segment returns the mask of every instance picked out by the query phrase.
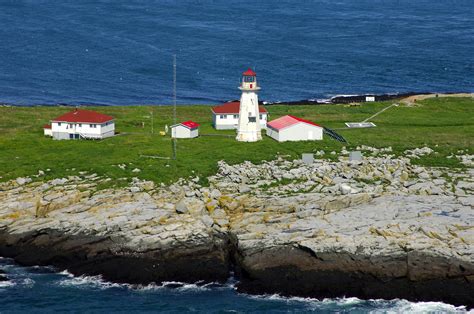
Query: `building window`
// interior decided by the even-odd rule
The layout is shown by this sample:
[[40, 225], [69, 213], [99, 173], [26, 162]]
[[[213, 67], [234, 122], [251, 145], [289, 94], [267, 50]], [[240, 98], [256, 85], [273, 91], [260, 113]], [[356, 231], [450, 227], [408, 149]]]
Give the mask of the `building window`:
[[90, 124], [90, 128], [96, 128], [96, 124]]
[[78, 124], [78, 127], [82, 127], [82, 124]]
[[238, 119], [240, 117], [237, 115], [233, 115], [233, 116], [234, 119]]
[[244, 82], [249, 83], [253, 82], [255, 81], [255, 77], [253, 76], [244, 76]]
[[263, 119], [263, 115], [261, 113], [259, 116], [260, 121], [261, 120]]
[[58, 126], [61, 126], [61, 124], [62, 123], [58, 122]]
[[226, 119], [226, 115], [220, 115], [220, 119]]

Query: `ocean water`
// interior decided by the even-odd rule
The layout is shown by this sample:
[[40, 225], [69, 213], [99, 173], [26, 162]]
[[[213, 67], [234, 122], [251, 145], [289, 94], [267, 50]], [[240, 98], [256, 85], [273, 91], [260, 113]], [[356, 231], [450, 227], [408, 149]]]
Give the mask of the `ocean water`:
[[321, 300], [301, 298], [286, 298], [275, 295], [254, 296], [236, 293], [235, 282], [232, 278], [225, 284], [187, 284], [172, 282], [161, 285], [135, 286], [105, 282], [99, 277], [75, 277], [65, 271], [59, 272], [49, 267], [22, 267], [15, 265], [11, 259], [0, 258], [0, 268], [6, 271], [10, 281], [0, 283], [0, 313], [10, 313], [25, 312], [29, 313], [70, 312], [88, 312], [127, 313], [132, 311], [178, 313], [188, 312], [203, 313], [332, 313], [459, 313], [466, 313], [465, 308], [437, 302], [421, 302], [415, 303], [404, 300], [362, 300], [355, 298], [325, 299]]
[[20, 105], [68, 103], [73, 104], [89, 103], [119, 105], [132, 104], [172, 104], [172, 55], [177, 54], [177, 82], [178, 104], [213, 103], [239, 98], [238, 83], [241, 72], [250, 66], [256, 69], [262, 90], [261, 100], [278, 101], [325, 98], [339, 94], [384, 93], [434, 91], [439, 92], [474, 91], [474, 0], [324, 0], [280, 1], [192, 0], [181, 1], [161, 0], [104, 0], [86, 1], [0, 0], [0, 101]]

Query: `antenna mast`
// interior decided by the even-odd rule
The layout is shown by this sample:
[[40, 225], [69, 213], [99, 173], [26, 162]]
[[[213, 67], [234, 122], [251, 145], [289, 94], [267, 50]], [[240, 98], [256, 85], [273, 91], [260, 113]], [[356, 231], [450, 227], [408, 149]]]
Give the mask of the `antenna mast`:
[[[174, 54], [173, 57], [173, 125], [177, 125], [176, 108], [176, 102], [177, 104], [176, 97], [176, 80], [177, 82], [176, 73], [176, 54]], [[172, 155], [173, 159], [176, 159], [177, 155], [176, 148], [176, 139], [177, 138], [173, 137], [172, 142], [173, 147], [172, 148], [173, 150]]]

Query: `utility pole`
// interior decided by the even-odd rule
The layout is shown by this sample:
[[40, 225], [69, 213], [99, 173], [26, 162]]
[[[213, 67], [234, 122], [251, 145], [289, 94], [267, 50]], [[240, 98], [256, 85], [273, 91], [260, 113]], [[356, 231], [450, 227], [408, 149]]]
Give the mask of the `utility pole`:
[[[176, 103], [177, 105], [176, 96], [176, 80], [177, 82], [176, 73], [176, 54], [174, 54], [173, 57], [173, 125], [177, 125], [176, 108]], [[172, 139], [172, 150], [173, 148], [172, 154], [172, 158], [175, 160], [177, 157], [176, 139], [174, 136]]]

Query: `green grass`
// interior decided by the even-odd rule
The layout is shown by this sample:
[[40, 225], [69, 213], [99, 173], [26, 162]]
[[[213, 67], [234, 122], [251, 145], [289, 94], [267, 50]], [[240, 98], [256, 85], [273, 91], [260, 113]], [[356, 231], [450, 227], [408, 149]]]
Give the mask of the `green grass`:
[[[216, 172], [216, 161], [225, 160], [229, 163], [238, 163], [247, 160], [255, 163], [273, 159], [278, 154], [294, 158], [305, 152], [324, 150], [328, 153], [333, 150], [339, 151], [343, 145], [327, 137], [323, 141], [279, 143], [268, 137], [257, 143], [242, 143], [235, 141], [233, 137], [218, 137], [202, 136], [196, 139], [177, 140], [178, 156], [177, 161], [139, 157], [143, 155], [171, 156], [172, 146], [170, 138], [157, 133], [172, 122], [172, 108], [163, 106], [131, 106], [127, 107], [102, 107], [90, 108], [116, 117], [116, 129], [121, 135], [101, 141], [55, 141], [43, 136], [42, 126], [51, 119], [72, 109], [64, 107], [0, 107], [0, 181], [36, 174], [40, 170], [52, 169], [47, 173], [46, 179], [75, 175], [80, 171], [87, 171], [112, 178], [111, 185], [124, 185], [128, 181], [117, 179], [134, 177], [167, 183], [182, 177], [197, 175], [203, 178]], [[474, 146], [474, 98], [439, 98], [420, 101], [416, 107], [399, 106], [391, 108], [372, 120], [378, 127], [370, 129], [337, 130], [349, 141], [348, 149], [364, 144], [376, 147], [392, 146], [396, 154], [401, 154], [406, 149], [427, 145], [439, 152], [415, 161], [423, 165], [436, 166], [459, 167], [460, 163], [454, 158], [447, 160], [446, 156], [460, 149], [468, 149]], [[391, 103], [368, 103], [355, 107], [340, 105], [304, 106], [290, 106], [280, 105], [268, 107], [271, 120], [288, 113], [305, 118], [331, 128], [343, 128], [345, 122], [357, 122], [365, 119]], [[181, 121], [191, 119], [201, 124], [200, 133], [235, 135], [235, 131], [217, 131], [212, 128], [210, 106], [183, 106], [178, 108], [178, 116]], [[155, 134], [151, 134], [150, 113], [153, 109], [154, 115]], [[126, 170], [119, 169], [116, 164], [127, 164]], [[142, 169], [141, 173], [131, 173], [134, 168]]]

